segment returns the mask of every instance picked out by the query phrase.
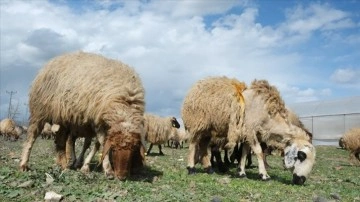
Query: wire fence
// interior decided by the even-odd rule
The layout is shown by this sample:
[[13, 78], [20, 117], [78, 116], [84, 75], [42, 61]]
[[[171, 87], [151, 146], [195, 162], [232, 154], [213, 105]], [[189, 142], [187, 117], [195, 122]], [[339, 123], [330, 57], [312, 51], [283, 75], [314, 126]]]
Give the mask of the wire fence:
[[349, 113], [345, 114], [334, 114], [328, 115], [308, 116], [300, 117], [300, 119], [308, 130], [312, 132], [313, 136], [313, 143], [316, 145], [337, 145], [340, 137], [345, 133], [352, 128], [356, 127], [360, 127], [360, 113]]

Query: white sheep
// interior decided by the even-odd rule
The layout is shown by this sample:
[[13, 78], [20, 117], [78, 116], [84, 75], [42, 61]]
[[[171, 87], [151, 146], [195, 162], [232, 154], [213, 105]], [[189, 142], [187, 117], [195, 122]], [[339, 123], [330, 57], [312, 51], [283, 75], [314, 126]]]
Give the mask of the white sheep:
[[164, 155], [161, 149], [161, 144], [165, 144], [168, 140], [170, 138], [176, 134], [176, 130], [175, 129], [180, 127], [180, 125], [176, 119], [175, 117], [162, 117], [155, 115], [146, 113], [144, 116], [145, 120], [144, 128], [145, 134], [145, 141], [149, 143], [150, 143], [150, 145], [147, 151], [147, 155], [149, 155], [153, 145], [158, 145], [160, 155]]
[[264, 142], [269, 145], [283, 146], [285, 149], [285, 166], [293, 171], [293, 183], [298, 184], [303, 184], [311, 171], [315, 160], [315, 150], [304, 130], [291, 124], [287, 119], [287, 111], [279, 93], [276, 88], [264, 80], [254, 80], [248, 89], [244, 83], [234, 79], [230, 79], [226, 77], [211, 77], [199, 81], [191, 88], [184, 100], [182, 110], [182, 118], [184, 122], [185, 129], [190, 133], [189, 154], [188, 159], [188, 170], [190, 175], [195, 172], [195, 164], [199, 159], [203, 166], [209, 173], [213, 172], [211, 166], [209, 155], [209, 143], [215, 139], [227, 139], [226, 149], [232, 149], [239, 142], [245, 141], [239, 171], [239, 175], [242, 177], [246, 176], [245, 169], [246, 153], [247, 155], [250, 146], [258, 158], [259, 172], [261, 179], [266, 180], [270, 178], [266, 171], [260, 142]]
[[174, 143], [174, 145], [177, 150], [178, 147], [183, 148], [183, 144], [188, 141], [189, 137], [190, 137], [188, 133], [187, 134], [186, 130], [182, 129], [178, 128], [180, 129], [177, 129], [175, 134], [170, 138], [169, 138], [171, 142], [169, 145], [171, 147], [172, 147]]
[[[118, 179], [124, 179], [132, 172], [143, 166], [145, 152], [142, 142], [145, 103], [144, 98], [145, 93], [139, 76], [131, 67], [118, 61], [106, 58], [97, 54], [78, 52], [56, 57], [48, 62], [36, 77], [32, 84], [29, 95], [30, 119], [27, 140], [24, 146], [20, 166], [21, 170], [27, 170], [30, 152], [34, 142], [46, 122], [59, 124], [60, 128], [55, 138], [58, 160], [65, 168], [71, 158], [72, 132], [76, 128], [91, 128], [92, 132], [96, 134], [99, 142], [103, 145], [103, 167], [106, 175], [111, 175], [113, 172]], [[109, 160], [109, 152], [112, 152], [112, 167]]]

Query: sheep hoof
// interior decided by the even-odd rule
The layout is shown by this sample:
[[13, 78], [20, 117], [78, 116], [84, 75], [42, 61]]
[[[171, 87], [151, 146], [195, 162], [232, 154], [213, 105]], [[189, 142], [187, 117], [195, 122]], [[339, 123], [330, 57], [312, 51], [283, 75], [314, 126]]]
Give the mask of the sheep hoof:
[[247, 178], [246, 174], [244, 173], [239, 173], [239, 178]]
[[209, 174], [213, 174], [214, 172], [213, 168], [211, 166], [207, 168], [205, 168], [205, 171]]
[[20, 167], [20, 171], [24, 171], [22, 172], [26, 171], [30, 171], [31, 169], [27, 166], [23, 165], [21, 166]]
[[83, 165], [80, 170], [81, 172], [85, 173], [89, 173], [90, 171], [89, 166], [87, 165]]
[[197, 173], [196, 172], [194, 167], [190, 168], [192, 167], [187, 167], [188, 173], [189, 175]]
[[266, 181], [270, 180], [270, 176], [262, 174], [259, 174], [259, 176], [262, 181]]
[[107, 179], [109, 180], [113, 180], [115, 178], [113, 174], [114, 173], [107, 173], [105, 174]]

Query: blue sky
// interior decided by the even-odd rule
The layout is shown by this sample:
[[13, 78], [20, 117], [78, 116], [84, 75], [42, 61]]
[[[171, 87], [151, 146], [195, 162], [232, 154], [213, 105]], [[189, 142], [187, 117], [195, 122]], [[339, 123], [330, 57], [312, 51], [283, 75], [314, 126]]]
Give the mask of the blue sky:
[[135, 68], [142, 79], [146, 92], [146, 111], [163, 116], [169, 115], [179, 117], [182, 102], [188, 90], [196, 81], [211, 76], [223, 75], [236, 78], [249, 84], [253, 79], [266, 79], [278, 88], [286, 103], [304, 102], [318, 100], [329, 100], [360, 95], [360, 1], [300, 1], [278, 0], [274, 1], [226, 0], [203, 0], [111, 1], [107, 0], [95, 1], [36, 0], [30, 1], [0, 0], [0, 67], [0, 118], [7, 116], [9, 96], [5, 91], [16, 91], [13, 97], [13, 108], [18, 107], [18, 120], [24, 120], [28, 92], [32, 81], [41, 67], [51, 58], [66, 52], [81, 50], [101, 54], [107, 57], [117, 59]]

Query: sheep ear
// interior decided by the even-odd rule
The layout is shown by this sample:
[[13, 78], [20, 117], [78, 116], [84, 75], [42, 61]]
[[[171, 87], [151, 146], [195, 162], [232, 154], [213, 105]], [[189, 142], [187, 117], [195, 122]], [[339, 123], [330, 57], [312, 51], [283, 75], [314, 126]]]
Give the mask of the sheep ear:
[[298, 154], [298, 149], [295, 145], [291, 145], [293, 146], [286, 147], [284, 151], [285, 154], [284, 159], [284, 163], [286, 168], [290, 168], [293, 167], [296, 161]]
[[109, 152], [111, 148], [111, 141], [107, 139], [104, 145], [103, 150], [102, 156], [101, 158], [101, 162], [100, 160], [99, 164], [102, 163], [105, 157]]

